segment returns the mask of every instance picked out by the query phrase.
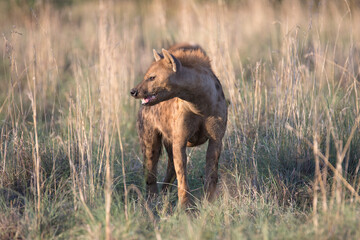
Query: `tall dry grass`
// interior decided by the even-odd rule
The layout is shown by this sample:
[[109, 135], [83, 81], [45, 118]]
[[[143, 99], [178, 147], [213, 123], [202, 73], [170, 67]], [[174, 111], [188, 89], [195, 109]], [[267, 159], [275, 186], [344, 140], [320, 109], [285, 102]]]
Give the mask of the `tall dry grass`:
[[[258, 1], [185, 1], [179, 2], [155, 0], [151, 1], [89, 1], [58, 8], [51, 4], [18, 5], [12, 1], [0, 3], [3, 39], [1, 47], [0, 117], [1, 123], [0, 142], [1, 170], [0, 185], [4, 210], [0, 214], [1, 237], [38, 238], [169, 238], [269, 238], [358, 237], [359, 166], [359, 59], [359, 10], [356, 2], [306, 1], [284, 1], [280, 2]], [[189, 179], [193, 195], [198, 201], [198, 216], [190, 219], [182, 212], [177, 210], [175, 192], [152, 208], [143, 201], [142, 159], [135, 131], [136, 111], [140, 104], [130, 97], [128, 92], [142, 77], [152, 59], [152, 49], [165, 48], [176, 42], [195, 42], [204, 47], [211, 58], [214, 71], [221, 81], [229, 101], [229, 119], [220, 166], [221, 172], [218, 201], [213, 204], [202, 202], [202, 177], [204, 166], [204, 147], [189, 150]], [[162, 163], [158, 172], [163, 175], [166, 165]]]

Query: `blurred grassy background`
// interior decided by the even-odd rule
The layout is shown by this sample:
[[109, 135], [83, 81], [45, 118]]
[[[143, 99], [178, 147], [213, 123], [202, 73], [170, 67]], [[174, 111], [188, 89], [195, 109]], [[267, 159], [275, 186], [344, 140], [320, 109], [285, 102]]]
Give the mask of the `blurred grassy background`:
[[[359, 154], [360, 140], [358, 127], [359, 113], [360, 30], [357, 25], [360, 20], [359, 1], [248, 1], [195, 1], [100, 1], [70, 0], [64, 1], [12, 0], [0, 2], [0, 31], [2, 35], [0, 66], [0, 205], [0, 238], [61, 238], [170, 239], [252, 239], [359, 238]], [[166, 48], [177, 42], [192, 42], [200, 44], [211, 58], [213, 69], [223, 85], [229, 104], [229, 121], [220, 163], [219, 198], [213, 205], [203, 201], [202, 178], [204, 171], [205, 146], [188, 150], [189, 182], [192, 193], [198, 201], [198, 216], [190, 217], [176, 207], [176, 188], [167, 200], [159, 197], [158, 204], [148, 206], [142, 199], [144, 192], [141, 155], [135, 129], [136, 113], [140, 103], [129, 97], [129, 89], [140, 81], [152, 60], [152, 49]], [[164, 155], [159, 167], [159, 185], [165, 172], [166, 164]]]

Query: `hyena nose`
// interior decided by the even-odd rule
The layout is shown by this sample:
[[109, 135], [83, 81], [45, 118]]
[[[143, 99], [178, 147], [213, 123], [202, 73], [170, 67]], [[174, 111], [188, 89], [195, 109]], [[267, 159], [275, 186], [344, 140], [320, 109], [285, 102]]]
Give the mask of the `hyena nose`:
[[138, 94], [138, 90], [134, 88], [133, 88], [130, 93], [133, 97], [136, 97]]

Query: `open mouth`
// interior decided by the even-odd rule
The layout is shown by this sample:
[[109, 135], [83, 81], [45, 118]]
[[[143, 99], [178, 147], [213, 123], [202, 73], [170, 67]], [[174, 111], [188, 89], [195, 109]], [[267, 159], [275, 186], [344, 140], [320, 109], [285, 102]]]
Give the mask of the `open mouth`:
[[141, 99], [141, 101], [142, 105], [146, 105], [150, 103], [156, 99], [156, 96], [154, 95], [149, 95], [151, 96], [147, 96], [146, 98]]

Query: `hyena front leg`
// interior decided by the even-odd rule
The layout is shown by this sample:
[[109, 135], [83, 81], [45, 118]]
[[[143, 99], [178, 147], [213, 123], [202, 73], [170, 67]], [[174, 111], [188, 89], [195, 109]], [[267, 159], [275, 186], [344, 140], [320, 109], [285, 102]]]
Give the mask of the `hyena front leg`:
[[214, 141], [216, 140], [209, 139], [209, 142], [206, 155], [206, 159], [205, 178], [205, 191], [206, 197], [209, 201], [213, 200], [215, 196], [215, 192], [218, 180], [218, 162], [222, 147], [222, 141], [220, 140]]
[[181, 144], [177, 143], [173, 144], [174, 166], [175, 168], [178, 185], [178, 196], [180, 204], [182, 207], [186, 207], [190, 205], [191, 204], [189, 196], [189, 188], [187, 182], [186, 166], [187, 162], [186, 151], [186, 143]]
[[150, 197], [150, 198], [158, 194], [157, 181], [157, 166], [158, 162], [161, 152], [161, 135], [157, 133], [153, 133], [151, 134], [146, 135], [148, 136], [143, 136], [143, 138], [140, 136], [142, 147], [144, 158], [144, 169], [146, 185], [146, 190], [148, 198]]

